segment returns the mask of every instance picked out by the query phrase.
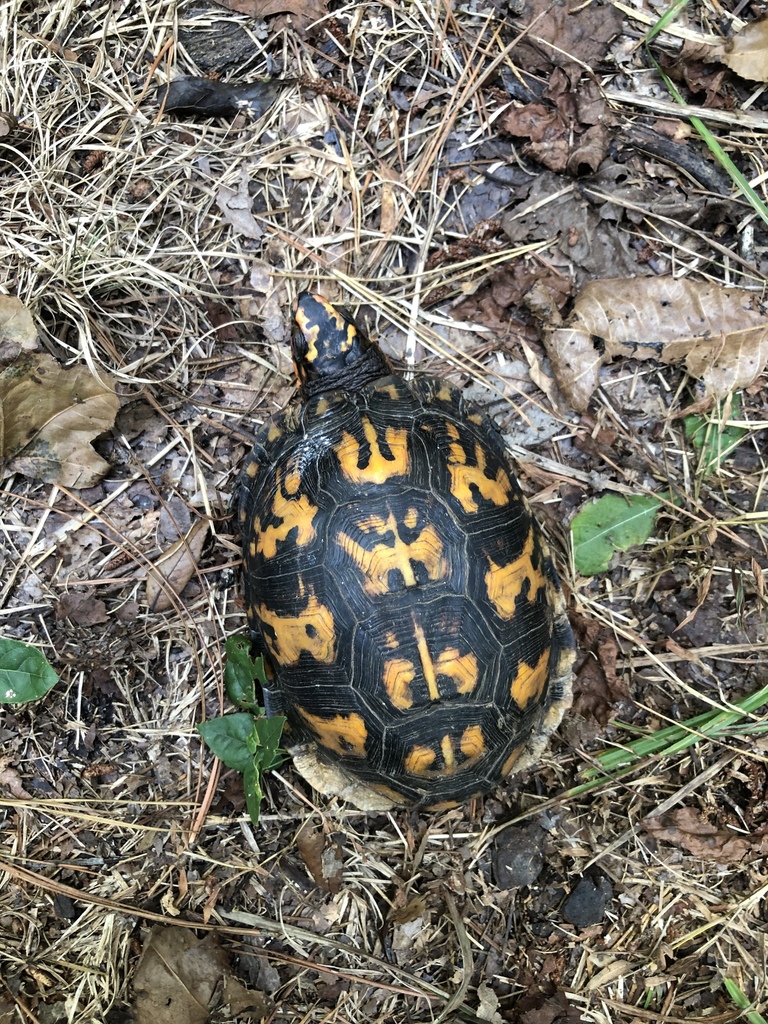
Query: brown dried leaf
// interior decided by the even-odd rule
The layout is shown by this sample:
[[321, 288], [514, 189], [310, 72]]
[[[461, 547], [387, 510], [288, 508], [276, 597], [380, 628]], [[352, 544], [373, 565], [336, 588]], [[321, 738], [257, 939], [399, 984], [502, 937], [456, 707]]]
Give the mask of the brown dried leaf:
[[191, 932], [182, 929], [157, 927], [152, 930], [150, 941], [145, 949], [133, 982], [135, 1021], [139, 1024], [177, 1024], [182, 1021], [192, 1024], [205, 1024], [209, 1015], [209, 1006], [228, 966], [228, 958], [212, 934], [199, 941]]
[[641, 359], [654, 358], [668, 364], [683, 362], [688, 373], [702, 380], [708, 391], [718, 399], [755, 381], [768, 363], [768, 326], [759, 296], [743, 289], [722, 287], [714, 283], [666, 278], [609, 279], [590, 282], [582, 289], [566, 324], [545, 329], [544, 339], [558, 385], [576, 410], [584, 411], [599, 383], [598, 370], [605, 363], [619, 355]]
[[26, 791], [22, 783], [21, 777], [16, 769], [9, 767], [2, 768], [0, 765], [0, 790], [6, 788], [14, 799], [25, 800], [29, 800], [33, 799], [32, 795]]
[[297, 846], [307, 868], [316, 884], [333, 893], [339, 892], [343, 874], [343, 853], [339, 842], [332, 836], [326, 836], [320, 829], [303, 828], [296, 837]]
[[327, 13], [326, 0], [214, 0], [218, 5], [230, 10], [256, 18], [266, 18], [279, 13], [287, 13], [292, 16], [293, 24], [297, 31], [302, 33], [312, 24], [320, 19]]
[[223, 215], [225, 221], [231, 225], [236, 233], [255, 240], [261, 239], [263, 231], [251, 212], [252, 200], [249, 189], [250, 182], [247, 167], [243, 164], [237, 189], [223, 185], [219, 186], [216, 196], [216, 202]]
[[147, 603], [152, 611], [166, 611], [173, 603], [173, 594], [178, 596], [195, 573], [208, 531], [208, 521], [198, 520], [184, 537], [172, 544], [155, 562], [147, 577], [146, 587]]
[[18, 298], [8, 295], [0, 295], [0, 364], [6, 364], [14, 361], [22, 351], [35, 351], [39, 346], [36, 329], [31, 315], [28, 309]]
[[11, 469], [30, 477], [66, 487], [79, 488], [94, 486], [111, 468], [93, 449], [90, 442], [113, 426], [120, 403], [111, 386], [94, 377], [86, 366], [63, 368], [48, 354], [37, 355], [26, 353], [0, 374], [0, 459], [11, 460]]
[[729, 68], [742, 77], [751, 81], [768, 82], [768, 16], [764, 16], [744, 26], [744, 27], [732, 37], [721, 59]]
[[570, 148], [567, 127], [559, 112], [540, 103], [532, 103], [508, 111], [499, 127], [516, 137], [530, 139], [524, 148], [524, 153], [556, 173], [562, 173], [566, 168]]
[[768, 834], [756, 835], [742, 835], [718, 828], [705, 820], [700, 812], [692, 807], [683, 807], [657, 818], [651, 817], [645, 819], [644, 828], [654, 837], [685, 849], [695, 857], [724, 864], [738, 864], [747, 861], [751, 861], [768, 856]]
[[622, 21], [620, 12], [610, 4], [584, 4], [579, 0], [568, 0], [554, 4], [549, 0], [527, 0], [519, 23], [529, 27], [529, 31], [513, 50], [514, 64], [526, 71], [548, 71], [554, 66], [564, 66], [581, 62], [594, 69], [605, 55], [609, 42], [620, 32]]
[[55, 606], [55, 615], [57, 620], [69, 619], [74, 625], [91, 626], [108, 622], [108, 616], [105, 602], [99, 599], [95, 599], [91, 594], [71, 592], [63, 595]]
[[211, 1011], [219, 1007], [230, 1008], [226, 1020], [245, 1014], [261, 1020], [268, 1012], [267, 1002], [260, 990], [246, 990], [230, 971], [228, 957], [220, 947], [217, 938], [210, 934], [200, 941], [186, 929], [168, 927], [154, 927], [133, 981], [135, 1024], [205, 1024]]

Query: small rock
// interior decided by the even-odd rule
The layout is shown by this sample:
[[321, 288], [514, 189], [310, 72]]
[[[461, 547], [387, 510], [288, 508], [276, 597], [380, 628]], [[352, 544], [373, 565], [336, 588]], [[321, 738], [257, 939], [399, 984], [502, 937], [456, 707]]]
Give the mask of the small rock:
[[581, 930], [591, 925], [600, 923], [604, 916], [607, 905], [613, 894], [612, 887], [608, 879], [601, 875], [594, 878], [585, 875], [580, 879], [562, 906], [561, 913], [563, 918]]
[[510, 889], [532, 884], [538, 877], [542, 870], [544, 861], [543, 848], [545, 832], [537, 825], [522, 827], [511, 827], [500, 833], [495, 842], [493, 854], [493, 867], [495, 882], [501, 889]]

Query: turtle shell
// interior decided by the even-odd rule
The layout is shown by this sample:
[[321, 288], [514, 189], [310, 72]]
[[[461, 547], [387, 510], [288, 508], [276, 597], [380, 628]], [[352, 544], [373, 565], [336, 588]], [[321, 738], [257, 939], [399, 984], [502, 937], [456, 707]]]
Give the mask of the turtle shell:
[[[285, 742], [300, 772], [321, 792], [340, 795], [367, 811], [398, 805], [448, 807], [485, 792], [537, 758], [570, 704], [574, 645], [560, 584], [547, 544], [516, 479], [513, 465], [494, 424], [452, 386], [430, 376], [404, 380], [346, 314], [315, 295], [300, 298], [293, 345], [302, 399], [265, 424], [244, 467], [240, 487], [240, 518], [244, 547], [244, 585], [247, 614], [256, 649], [265, 656], [268, 681], [263, 695], [267, 714], [286, 716]], [[348, 367], [339, 366], [339, 345], [364, 342]], [[325, 373], [320, 353], [334, 357]]]

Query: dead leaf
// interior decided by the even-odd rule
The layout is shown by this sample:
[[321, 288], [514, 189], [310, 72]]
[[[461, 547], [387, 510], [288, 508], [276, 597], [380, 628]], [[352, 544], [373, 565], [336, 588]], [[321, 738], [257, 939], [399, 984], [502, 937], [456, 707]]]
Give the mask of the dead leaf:
[[530, 378], [548, 398], [553, 409], [558, 410], [562, 400], [558, 394], [554, 379], [545, 373], [538, 356], [522, 337], [519, 343], [530, 369]]
[[302, 828], [296, 837], [296, 842], [303, 860], [315, 883], [333, 894], [339, 892], [343, 874], [343, 850], [337, 839], [330, 835], [326, 835], [319, 829]]
[[148, 573], [146, 586], [147, 605], [154, 611], [164, 611], [173, 605], [173, 595], [179, 596], [186, 585], [195, 573], [208, 531], [208, 521], [199, 519], [184, 536], [173, 544], [157, 559]]
[[665, 278], [595, 280], [586, 285], [577, 297], [569, 319], [563, 326], [548, 326], [543, 337], [558, 385], [576, 410], [584, 412], [599, 381], [599, 367], [619, 355], [645, 360], [653, 358], [667, 364], [682, 362], [691, 375], [702, 380], [708, 391], [717, 398], [725, 398], [731, 391], [751, 385], [768, 364], [768, 324], [759, 295], [741, 288], [724, 288], [712, 282]]
[[559, 112], [539, 102], [508, 110], [500, 125], [503, 130], [516, 137], [530, 139], [523, 148], [524, 153], [554, 172], [561, 173], [566, 169], [570, 147], [567, 126]]
[[219, 186], [216, 196], [216, 202], [224, 217], [225, 221], [233, 227], [236, 233], [255, 240], [261, 239], [263, 231], [251, 213], [252, 199], [249, 188], [250, 181], [246, 165], [242, 163], [240, 170], [240, 181], [236, 190], [224, 185]]
[[751, 81], [768, 82], [768, 16], [764, 16], [746, 25], [729, 40], [721, 59], [729, 68], [742, 77]]
[[615, 639], [606, 631], [601, 631], [593, 644], [590, 656], [585, 659], [578, 673], [574, 686], [573, 712], [588, 720], [595, 720], [604, 728], [612, 714], [616, 714], [616, 705], [630, 697], [628, 685], [616, 672], [618, 649]]
[[230, 10], [256, 18], [265, 18], [278, 14], [291, 14], [293, 27], [300, 33], [304, 33], [310, 25], [324, 17], [327, 12], [326, 0], [214, 0], [218, 5]]
[[17, 359], [22, 351], [36, 351], [39, 347], [37, 332], [32, 317], [27, 307], [16, 296], [0, 295], [0, 364], [10, 363]]
[[105, 601], [94, 598], [90, 593], [81, 593], [71, 592], [63, 595], [61, 599], [55, 604], [55, 614], [57, 621], [68, 618], [73, 624], [83, 626], [91, 626], [107, 622], [108, 618]]
[[157, 927], [152, 930], [149, 942], [146, 946], [133, 983], [135, 1018], [138, 1024], [177, 1024], [180, 1020], [193, 1024], [203, 1024], [208, 1018], [211, 1000], [228, 966], [227, 958], [214, 936], [210, 935], [199, 941], [189, 930]]
[[113, 426], [120, 402], [109, 382], [95, 378], [86, 366], [63, 368], [50, 355], [26, 353], [0, 374], [0, 459], [11, 460], [10, 469], [30, 477], [66, 487], [80, 488], [93, 486], [110, 470], [109, 464], [96, 453], [89, 442]]
[[[616, 230], [615, 220], [622, 214], [612, 213], [607, 202], [590, 202], [576, 190], [564, 192], [562, 176], [545, 171], [536, 176], [524, 203], [503, 217], [502, 230], [514, 244], [557, 238], [554, 266], [567, 262], [574, 264], [575, 272], [569, 271], [579, 285], [595, 278], [639, 274], [644, 272], [638, 263], [636, 251], [630, 248], [628, 233]], [[602, 188], [607, 195], [616, 191], [616, 175], [626, 174], [626, 168], [605, 162], [591, 182], [595, 188]]]
[[186, 929], [167, 927], [154, 927], [133, 981], [134, 1017], [137, 1024], [205, 1024], [211, 1011], [219, 1005], [230, 1005], [233, 1014], [247, 1012], [259, 1018], [267, 1013], [266, 1001], [260, 992], [247, 990], [232, 976], [227, 955], [220, 947], [215, 936], [209, 934], [201, 941]]
[[32, 795], [24, 789], [21, 778], [16, 769], [10, 767], [0, 768], [0, 787], [5, 787], [14, 799], [25, 800], [29, 800], [33, 799]]
[[643, 823], [646, 830], [656, 838], [683, 848], [697, 858], [724, 864], [740, 864], [768, 856], [768, 833], [756, 835], [745, 835], [719, 828], [704, 819], [700, 811], [692, 807], [683, 807], [659, 817], [647, 817]]
[[477, 1018], [481, 1020], [490, 1022], [490, 1024], [503, 1024], [503, 1019], [499, 1011], [499, 998], [490, 986], [486, 982], [482, 982], [478, 985], [477, 992], [479, 1003], [477, 1011]]
[[528, 27], [528, 32], [512, 51], [516, 66], [526, 71], [549, 71], [553, 67], [582, 63], [594, 69], [606, 54], [609, 42], [621, 31], [621, 13], [612, 5], [584, 4], [579, 0], [568, 0], [554, 4], [549, 0], [527, 0], [518, 22]]

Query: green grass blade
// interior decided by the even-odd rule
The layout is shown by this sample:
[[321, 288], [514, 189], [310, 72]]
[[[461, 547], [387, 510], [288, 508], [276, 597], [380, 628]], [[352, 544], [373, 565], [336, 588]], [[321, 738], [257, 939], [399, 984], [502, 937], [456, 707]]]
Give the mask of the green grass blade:
[[[712, 154], [747, 200], [757, 215], [768, 225], [768, 208], [733, 162], [709, 129], [700, 118], [690, 115], [689, 120]], [[676, 102], [682, 105], [685, 100], [650, 52], [649, 43], [674, 20], [682, 9], [687, 4], [687, 0], [676, 0], [660, 19], [651, 27], [646, 35], [645, 43], [648, 56]]]
[[[732, 734], [733, 726], [742, 722], [742, 732], [751, 734], [768, 732], [768, 722], [745, 723], [744, 719], [768, 704], [768, 685], [732, 705], [734, 710], [722, 711], [710, 710], [677, 725], [667, 726], [650, 735], [641, 737], [617, 749], [606, 751], [596, 756], [597, 766], [586, 769], [583, 773], [588, 788], [594, 788], [591, 782], [602, 783], [607, 776], [616, 776], [634, 768], [643, 759], [658, 754], [665, 756], [679, 753], [703, 739], [716, 739]], [[586, 790], [582, 787], [577, 787], [580, 793]]]
[[767, 1024], [766, 1020], [759, 1012], [750, 1009], [752, 1004], [734, 981], [729, 978], [724, 978], [723, 981], [728, 994], [733, 1002], [740, 1010], [744, 1011], [743, 1016], [752, 1024]]

